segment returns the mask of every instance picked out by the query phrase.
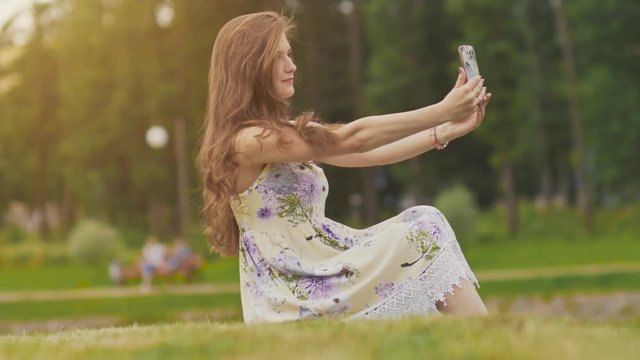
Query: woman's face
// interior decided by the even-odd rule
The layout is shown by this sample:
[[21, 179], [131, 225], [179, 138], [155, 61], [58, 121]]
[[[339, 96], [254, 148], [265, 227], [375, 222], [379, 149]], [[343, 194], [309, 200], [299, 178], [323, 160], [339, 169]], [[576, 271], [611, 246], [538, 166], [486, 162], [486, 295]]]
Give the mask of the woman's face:
[[277, 51], [276, 57], [274, 62], [273, 71], [274, 86], [277, 96], [282, 99], [286, 99], [292, 96], [295, 92], [294, 85], [294, 75], [296, 68], [292, 58], [292, 49], [285, 35], [282, 34], [279, 41]]

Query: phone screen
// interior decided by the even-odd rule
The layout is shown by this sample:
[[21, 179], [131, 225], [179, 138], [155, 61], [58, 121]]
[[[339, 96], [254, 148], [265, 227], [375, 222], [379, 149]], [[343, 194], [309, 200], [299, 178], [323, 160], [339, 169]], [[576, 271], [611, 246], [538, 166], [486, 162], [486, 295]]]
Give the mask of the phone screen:
[[475, 76], [480, 74], [478, 66], [475, 52], [473, 47], [469, 45], [462, 45], [458, 47], [461, 66], [463, 66], [466, 72], [467, 77], [467, 81]]

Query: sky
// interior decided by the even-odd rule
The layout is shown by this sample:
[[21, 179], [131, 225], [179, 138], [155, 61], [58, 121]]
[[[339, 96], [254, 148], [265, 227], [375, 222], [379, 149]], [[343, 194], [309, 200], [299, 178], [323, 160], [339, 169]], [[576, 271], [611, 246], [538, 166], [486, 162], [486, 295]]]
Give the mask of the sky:
[[12, 28], [15, 35], [14, 37], [17, 42], [20, 42], [25, 37], [27, 32], [31, 27], [32, 22], [29, 10], [34, 2], [46, 2], [46, 0], [0, 0], [0, 28], [7, 21], [17, 13], [20, 12], [20, 14], [14, 23]]
[[0, 24], [3, 24], [18, 11], [22, 12], [29, 9], [34, 0], [0, 0]]

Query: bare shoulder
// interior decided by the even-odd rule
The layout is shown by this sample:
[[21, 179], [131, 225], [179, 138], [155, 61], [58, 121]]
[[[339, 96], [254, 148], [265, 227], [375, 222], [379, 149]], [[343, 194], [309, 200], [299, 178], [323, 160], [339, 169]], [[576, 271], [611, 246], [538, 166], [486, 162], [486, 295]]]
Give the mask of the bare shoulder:
[[251, 158], [255, 153], [260, 151], [261, 144], [257, 137], [264, 135], [267, 130], [263, 128], [255, 126], [250, 127], [246, 127], [238, 131], [235, 137], [234, 142], [235, 159], [238, 163], [243, 164], [249, 163]]
[[[301, 134], [297, 127], [284, 125], [278, 126], [273, 129], [259, 126], [247, 127], [239, 130], [234, 141], [235, 162], [239, 165], [256, 165], [269, 163], [292, 162], [300, 162], [318, 159], [324, 156], [349, 152], [348, 143], [343, 141], [337, 141], [334, 146], [322, 148], [309, 139], [314, 134]], [[311, 126], [322, 126], [321, 124]]]

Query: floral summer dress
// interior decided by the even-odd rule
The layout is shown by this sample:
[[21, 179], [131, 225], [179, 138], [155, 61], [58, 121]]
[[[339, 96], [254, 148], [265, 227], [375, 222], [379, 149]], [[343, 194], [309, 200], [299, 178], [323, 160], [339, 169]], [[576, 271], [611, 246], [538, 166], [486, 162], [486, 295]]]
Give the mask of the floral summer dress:
[[325, 217], [325, 202], [328, 192], [328, 183], [322, 169], [313, 163], [268, 163], [256, 180], [247, 190], [232, 197], [230, 204], [240, 229], [239, 261], [243, 315], [245, 323], [286, 321], [317, 317], [337, 317], [345, 319], [394, 317], [437, 312], [435, 304], [464, 279], [478, 284], [462, 253], [453, 231], [444, 216], [435, 208], [428, 206], [412, 207], [387, 220], [365, 229], [354, 229]]

